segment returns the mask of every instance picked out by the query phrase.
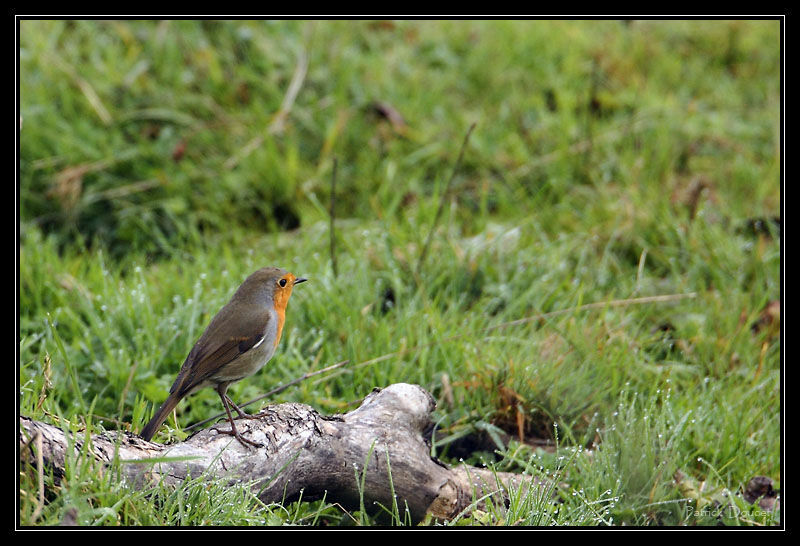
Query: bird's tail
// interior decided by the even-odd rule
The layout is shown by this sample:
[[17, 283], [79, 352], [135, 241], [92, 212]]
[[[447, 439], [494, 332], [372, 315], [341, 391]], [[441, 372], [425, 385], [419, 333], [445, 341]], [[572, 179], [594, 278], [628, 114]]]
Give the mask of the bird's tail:
[[148, 442], [151, 439], [166, 419], [171, 411], [176, 407], [181, 398], [171, 393], [166, 400], [151, 419], [145, 426], [139, 436]]

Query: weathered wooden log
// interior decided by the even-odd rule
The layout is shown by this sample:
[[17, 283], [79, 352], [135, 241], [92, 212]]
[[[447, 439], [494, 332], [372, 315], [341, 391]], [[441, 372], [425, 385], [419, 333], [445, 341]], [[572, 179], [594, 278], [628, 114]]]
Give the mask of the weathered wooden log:
[[[148, 442], [131, 433], [111, 432], [92, 436], [91, 451], [100, 462], [109, 463], [115, 455], [122, 460], [146, 460], [152, 458], [192, 458], [141, 464], [122, 464], [125, 479], [142, 487], [153, 480], [175, 485], [189, 476], [220, 477], [235, 482], [254, 482], [260, 498], [266, 503], [297, 499], [313, 500], [324, 497], [347, 508], [359, 508], [362, 493], [365, 508], [372, 510], [376, 502], [391, 508], [395, 499], [402, 515], [406, 508], [415, 522], [427, 514], [447, 520], [483, 504], [474, 500], [489, 495], [506, 495], [507, 488], [540, 487], [544, 485], [528, 476], [509, 473], [493, 473], [486, 469], [462, 465], [451, 467], [431, 457], [430, 436], [432, 429], [431, 413], [435, 406], [434, 398], [418, 385], [394, 384], [383, 389], [376, 389], [366, 397], [359, 408], [343, 415], [323, 416], [307, 405], [290, 403], [268, 406], [251, 418], [238, 420], [237, 427], [244, 436], [262, 444], [262, 448], [245, 447], [230, 436], [217, 432], [231, 426], [225, 421], [197, 433], [183, 442], [167, 445]], [[37, 433], [41, 433], [44, 459], [57, 473], [64, 468], [68, 443], [61, 428], [20, 417], [20, 447]], [[77, 450], [85, 439], [79, 435], [74, 440]]]

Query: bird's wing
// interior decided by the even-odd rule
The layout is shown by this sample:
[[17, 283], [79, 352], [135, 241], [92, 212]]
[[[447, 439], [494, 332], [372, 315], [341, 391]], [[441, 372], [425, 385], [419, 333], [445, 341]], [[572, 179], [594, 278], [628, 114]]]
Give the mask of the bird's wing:
[[214, 318], [188, 355], [170, 391], [188, 392], [207, 379], [211, 378], [225, 366], [260, 342], [266, 334], [271, 316], [267, 309], [249, 310], [247, 314], [253, 318], [245, 324], [231, 316], [226, 305]]

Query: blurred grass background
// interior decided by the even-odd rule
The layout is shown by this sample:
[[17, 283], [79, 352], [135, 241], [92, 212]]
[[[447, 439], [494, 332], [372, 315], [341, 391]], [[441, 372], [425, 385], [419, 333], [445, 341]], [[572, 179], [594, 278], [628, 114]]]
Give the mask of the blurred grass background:
[[[242, 402], [314, 369], [348, 358], [352, 365], [283, 393], [273, 401], [302, 401], [326, 412], [346, 412], [374, 387], [401, 381], [419, 383], [438, 398], [436, 449], [441, 458], [559, 477], [571, 486], [557, 510], [545, 500], [526, 498], [459, 524], [776, 524], [780, 516], [741, 501], [740, 494], [752, 476], [767, 475], [780, 487], [780, 21], [64, 21], [22, 20], [20, 24], [19, 289], [20, 411], [35, 418], [81, 426], [138, 431], [167, 392], [181, 363], [206, 324], [250, 272], [265, 265], [280, 265], [312, 280], [294, 292], [282, 346], [267, 368], [230, 390]], [[21, 524], [56, 524], [72, 509], [81, 524], [372, 524], [371, 516], [348, 514], [325, 502], [264, 506], [244, 489], [232, 512], [214, 511], [212, 495], [191, 514], [156, 510], [171, 498], [203, 496], [202, 484], [187, 483], [185, 491], [132, 493], [79, 469], [71, 479], [49, 480], [47, 504], [37, 517], [35, 471], [21, 475]], [[209, 390], [182, 403], [156, 440], [185, 437], [179, 428], [219, 412], [219, 399]], [[578, 308], [581, 304], [663, 294], [697, 294], [674, 302], [568, 312], [514, 327], [489, 329], [534, 314]], [[337, 161], [336, 209], [337, 276], [329, 255], [330, 184], [334, 157]], [[466, 131], [476, 123], [450, 192], [443, 195]], [[416, 268], [430, 229], [434, 235], [426, 262]], [[714, 503], [739, 503], [721, 514], [708, 515]], [[404, 353], [373, 364], [358, 364], [400, 349]], [[443, 198], [446, 211], [437, 225], [433, 219]]]

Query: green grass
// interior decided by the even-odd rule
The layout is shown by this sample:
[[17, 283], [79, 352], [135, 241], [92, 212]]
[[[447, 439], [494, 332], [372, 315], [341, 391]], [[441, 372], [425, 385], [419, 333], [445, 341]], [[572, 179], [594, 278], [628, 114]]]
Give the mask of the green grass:
[[[284, 391], [271, 402], [298, 401], [330, 413], [350, 410], [372, 388], [398, 382], [418, 383], [437, 396], [437, 456], [555, 479], [562, 503], [525, 491], [450, 523], [461, 525], [717, 525], [709, 507], [727, 491], [735, 506], [719, 515], [727, 525], [776, 525], [781, 515], [759, 511], [736, 496], [754, 475], [768, 475], [780, 489], [780, 341], [778, 326], [761, 323], [766, 305], [780, 299], [780, 196], [779, 23], [775, 21], [559, 21], [473, 22], [25, 21], [20, 29], [20, 164], [19, 327], [20, 413], [43, 421], [138, 431], [167, 393], [180, 364], [208, 322], [246, 276], [259, 267], [278, 264], [312, 280], [294, 291], [279, 352], [260, 373], [232, 387], [233, 400], [245, 401], [312, 370], [349, 358], [352, 364]], [[19, 517], [21, 525], [55, 525], [72, 509], [81, 525], [361, 525], [409, 523], [398, 506], [345, 513], [332, 499], [264, 506], [248, 488], [188, 481], [178, 488], [127, 489], [78, 456], [62, 480], [46, 479], [46, 503], [34, 520], [38, 487], [36, 469], [21, 464]], [[186, 437], [181, 428], [220, 411], [218, 396], [209, 389], [184, 400], [155, 438], [159, 442]], [[337, 157], [337, 277], [329, 257], [328, 208], [333, 157]], [[656, 295], [696, 293], [696, 297], [666, 302], [580, 310], [582, 304]], [[433, 220], [467, 128], [477, 122], [438, 226]], [[309, 66], [281, 129], [270, 128], [305, 55]], [[374, 101], [389, 103], [406, 122], [395, 126], [375, 112]], [[523, 317], [573, 309], [522, 325], [488, 329]], [[435, 232], [427, 258], [418, 272], [417, 262], [431, 227]], [[363, 362], [403, 349], [403, 354], [371, 364]], [[466, 439], [484, 438], [479, 448], [465, 451]]]

